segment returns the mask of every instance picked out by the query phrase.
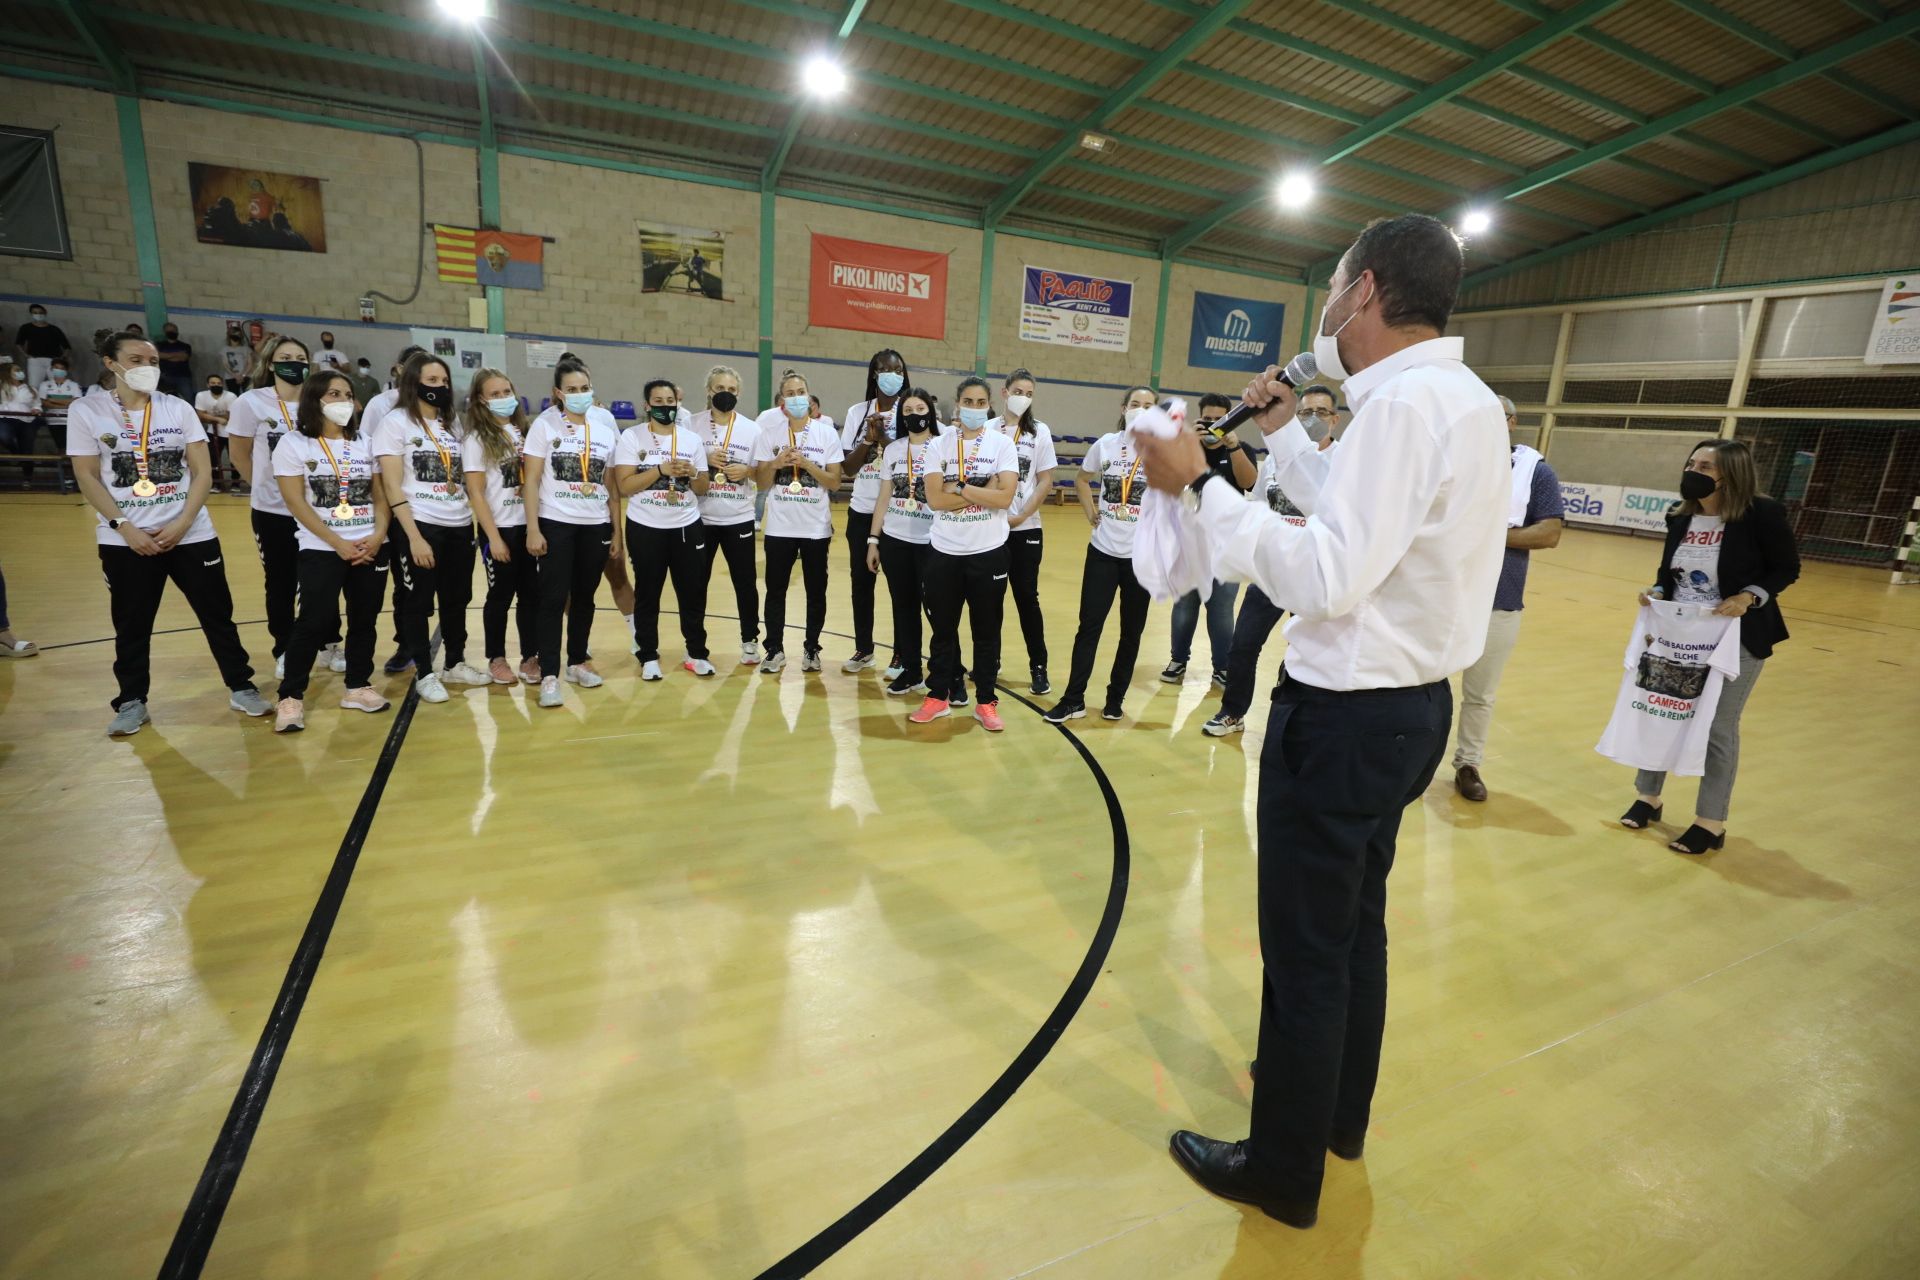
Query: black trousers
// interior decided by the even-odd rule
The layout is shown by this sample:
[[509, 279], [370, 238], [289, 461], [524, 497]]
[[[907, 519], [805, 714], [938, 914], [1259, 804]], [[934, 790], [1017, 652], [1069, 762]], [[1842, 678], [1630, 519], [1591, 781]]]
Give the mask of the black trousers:
[[233, 619], [233, 606], [218, 538], [181, 545], [155, 556], [143, 556], [124, 546], [100, 546], [98, 550], [110, 599], [110, 612], [115, 631], [114, 671], [119, 691], [110, 704], [116, 710], [127, 701], [146, 701], [150, 690], [150, 654], [153, 625], [169, 580], [178, 587], [199, 623], [228, 690], [253, 689], [253, 671]]
[[893, 654], [906, 675], [914, 676], [916, 684], [925, 673], [923, 644], [923, 621], [926, 611], [924, 584], [928, 560], [932, 553], [929, 544], [910, 542], [882, 534], [878, 551], [891, 599], [893, 627]]
[[264, 576], [266, 620], [274, 657], [282, 656], [291, 637], [295, 619], [298, 588], [298, 562], [297, 525], [293, 517], [252, 510], [250, 514], [253, 533]]
[[680, 628], [688, 659], [705, 659], [708, 655], [705, 620], [707, 588], [706, 530], [700, 522], [677, 529], [657, 529], [628, 519], [625, 525], [625, 542], [632, 565], [635, 594], [634, 632], [641, 662], [659, 660], [659, 605], [665, 581], [671, 576], [676, 597]]
[[1083, 568], [1078, 625], [1073, 646], [1071, 674], [1063, 697], [1068, 700], [1084, 701], [1105, 622], [1117, 592], [1120, 602], [1120, 634], [1107, 690], [1107, 702], [1119, 704], [1131, 682], [1150, 601], [1149, 593], [1138, 583], [1130, 560], [1110, 555], [1089, 546]]
[[768, 536], [764, 540], [766, 563], [765, 624], [768, 655], [784, 652], [784, 639], [787, 591], [795, 559], [801, 562], [806, 596], [805, 627], [805, 651], [812, 655], [820, 650], [820, 636], [824, 625], [827, 605], [829, 538], [809, 539]]
[[1010, 531], [1007, 546], [1010, 564], [1010, 584], [1030, 666], [1045, 667], [1048, 662], [1044, 620], [1038, 594], [1038, 577], [1043, 555], [1042, 530], [1035, 528]]
[[734, 592], [742, 643], [757, 642], [759, 627], [759, 595], [756, 562], [756, 533], [752, 520], [726, 525], [703, 524], [707, 589], [710, 594], [712, 569], [716, 555], [724, 551]]
[[1285, 613], [1259, 587], [1250, 583], [1235, 622], [1230, 652], [1227, 684], [1222, 698], [1221, 714], [1244, 718], [1251, 705], [1254, 692], [1257, 664], [1262, 648]]
[[[391, 574], [393, 639], [397, 651], [406, 651], [406, 644], [403, 631], [403, 618], [408, 608], [409, 592], [404, 574]], [[390, 527], [390, 540], [405, 537], [395, 521]]]
[[923, 583], [931, 631], [928, 686], [931, 696], [950, 701], [963, 690], [965, 677], [959, 642], [959, 621], [963, 605], [970, 616], [974, 655], [972, 671], [977, 701], [982, 705], [996, 701], [996, 685], [999, 666], [1004, 603], [1009, 574], [1007, 549], [1003, 547], [968, 555], [953, 555], [930, 549], [924, 570]]
[[867, 539], [880, 520], [881, 512], [861, 513], [848, 509], [845, 535], [849, 554], [849, 566], [856, 653], [870, 653], [874, 648], [875, 594], [877, 575], [868, 569], [866, 561]]
[[535, 616], [537, 607], [538, 562], [526, 552], [526, 528], [522, 525], [502, 527], [498, 531], [510, 557], [503, 563], [495, 560], [486, 541], [481, 542], [480, 553], [487, 584], [482, 610], [485, 657], [490, 659], [507, 657], [506, 636], [509, 607], [513, 610], [522, 662], [534, 656], [537, 651]]
[[422, 521], [416, 524], [436, 563], [429, 569], [412, 561], [408, 538], [404, 534], [395, 540], [397, 565], [408, 590], [404, 610], [400, 613], [402, 646], [413, 660], [416, 678], [433, 672], [429, 618], [436, 609], [443, 642], [443, 663], [448, 669], [464, 661], [468, 605], [472, 595], [474, 538], [472, 526], [442, 526]]
[[373, 564], [350, 565], [334, 552], [305, 549], [299, 551], [300, 609], [286, 654], [285, 673], [279, 686], [278, 698], [304, 699], [315, 657], [331, 636], [340, 635], [340, 599], [344, 591], [346, 602], [345, 687], [350, 690], [370, 685], [380, 612], [384, 603], [392, 547], [383, 547]]
[[610, 554], [613, 533], [610, 521], [584, 526], [551, 519], [541, 524], [549, 549], [538, 565], [537, 637], [542, 678], [561, 675], [560, 651], [563, 613], [566, 625], [566, 665], [578, 665], [589, 660], [589, 643], [598, 585]]
[[1263, 992], [1248, 1155], [1262, 1186], [1285, 1198], [1317, 1199], [1329, 1140], [1364, 1135], [1378, 1074], [1387, 997], [1386, 886], [1404, 808], [1424, 793], [1443, 757], [1452, 721], [1451, 689], [1445, 680], [1419, 687], [1342, 693], [1317, 689], [1284, 676], [1275, 693], [1261, 760], [1258, 812], [1258, 904]]

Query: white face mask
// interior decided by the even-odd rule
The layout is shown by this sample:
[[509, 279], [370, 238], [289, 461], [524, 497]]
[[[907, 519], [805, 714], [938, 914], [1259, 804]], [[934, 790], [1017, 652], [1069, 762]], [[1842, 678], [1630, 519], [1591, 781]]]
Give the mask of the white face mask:
[[[1323, 311], [1320, 324], [1313, 341], [1313, 353], [1318, 365], [1320, 373], [1337, 381], [1344, 382], [1350, 375], [1340, 357], [1337, 340], [1338, 336], [1365, 305], [1364, 300], [1333, 334], [1324, 333], [1325, 323], [1333, 304], [1353, 288], [1359, 281], [1353, 281], [1337, 295], [1329, 299]], [[1367, 301], [1371, 300], [1371, 292]]]
[[1123, 419], [1124, 423], [1128, 426], [1132, 426], [1144, 409], [1139, 406], [1129, 406], [1124, 410]]
[[120, 381], [130, 389], [143, 394], [150, 394], [157, 388], [160, 377], [160, 370], [155, 366], [135, 366], [114, 371]]
[[323, 404], [321, 408], [323, 415], [333, 424], [343, 428], [351, 421], [357, 405], [350, 401], [334, 401]]
[[1032, 405], [1032, 397], [1027, 395], [1009, 394], [1005, 399], [1007, 414], [1010, 419], [1020, 419]]

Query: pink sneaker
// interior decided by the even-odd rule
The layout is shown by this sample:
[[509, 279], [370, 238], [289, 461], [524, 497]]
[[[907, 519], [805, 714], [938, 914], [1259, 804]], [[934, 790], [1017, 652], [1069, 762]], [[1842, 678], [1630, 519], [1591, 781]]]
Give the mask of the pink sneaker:
[[975, 718], [990, 732], [1001, 732], [1005, 728], [998, 711], [997, 701], [977, 704], [973, 713]]
[[541, 681], [541, 675], [539, 663], [537, 658], [524, 658], [519, 668], [519, 677], [522, 683], [529, 685], [538, 685]]
[[950, 706], [948, 701], [928, 696], [919, 708], [908, 716], [911, 722], [918, 724], [925, 724], [950, 715]]
[[339, 705], [344, 709], [358, 710], [369, 713], [376, 713], [388, 709], [391, 703], [370, 686], [365, 686], [345, 692]]
[[504, 657], [495, 657], [489, 663], [488, 672], [492, 683], [502, 685], [511, 685], [517, 683], [518, 675]]
[[274, 733], [298, 732], [304, 729], [303, 703], [300, 699], [284, 698], [277, 703], [275, 715]]

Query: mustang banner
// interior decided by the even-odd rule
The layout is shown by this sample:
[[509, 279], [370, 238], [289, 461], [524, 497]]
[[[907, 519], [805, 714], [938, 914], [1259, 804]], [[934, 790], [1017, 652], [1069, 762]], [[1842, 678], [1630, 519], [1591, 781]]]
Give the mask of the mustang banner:
[[1129, 349], [1133, 283], [1031, 266], [1025, 266], [1019, 337], [1022, 341], [1124, 352]]
[[533, 290], [543, 289], [543, 237], [536, 235], [480, 230], [433, 224], [440, 281]]

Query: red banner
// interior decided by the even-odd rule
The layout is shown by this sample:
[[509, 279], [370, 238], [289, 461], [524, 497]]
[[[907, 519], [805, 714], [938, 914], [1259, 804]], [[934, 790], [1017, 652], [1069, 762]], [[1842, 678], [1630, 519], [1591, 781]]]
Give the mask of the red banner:
[[944, 339], [948, 255], [816, 234], [812, 235], [809, 324], [819, 326], [929, 339]]

